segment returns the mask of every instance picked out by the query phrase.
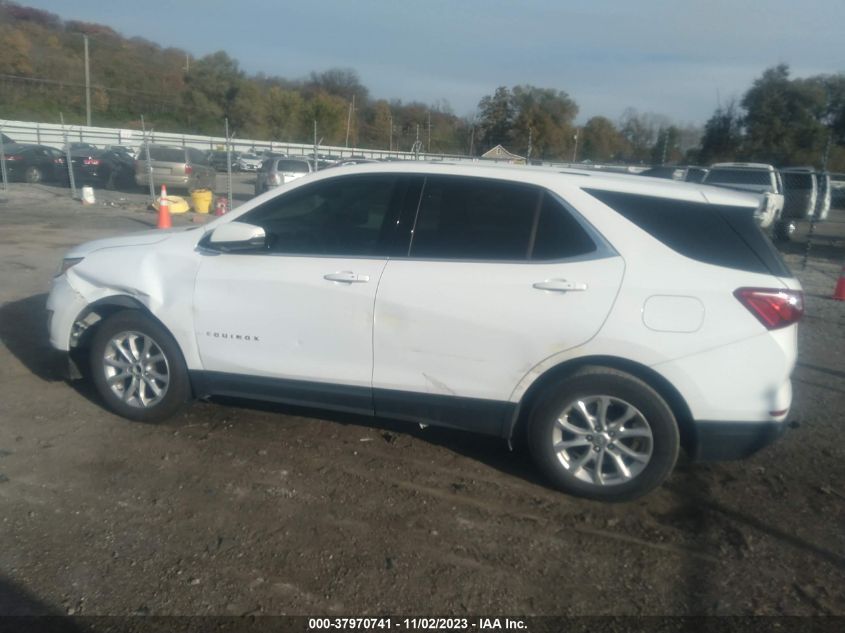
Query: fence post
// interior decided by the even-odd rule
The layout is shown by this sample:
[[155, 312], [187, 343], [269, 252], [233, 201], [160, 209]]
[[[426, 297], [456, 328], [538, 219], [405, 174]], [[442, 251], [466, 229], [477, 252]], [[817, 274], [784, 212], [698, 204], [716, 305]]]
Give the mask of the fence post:
[[[4, 144], [1, 135], [0, 138], [0, 177], [2, 177], [3, 189], [4, 193], [8, 191], [7, 181], [7, 177], [6, 162]], [[2, 133], [2, 126], [0, 126], [0, 133]]]
[[228, 117], [224, 117], [224, 128], [226, 139], [227, 167], [227, 187], [228, 209], [230, 212], [233, 208], [232, 176], [231, 165], [231, 140], [229, 132]]

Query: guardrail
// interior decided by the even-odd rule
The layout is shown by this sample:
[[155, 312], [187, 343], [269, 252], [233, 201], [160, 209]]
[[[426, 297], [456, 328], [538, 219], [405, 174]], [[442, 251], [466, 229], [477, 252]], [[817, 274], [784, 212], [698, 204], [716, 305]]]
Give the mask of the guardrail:
[[[68, 142], [85, 142], [100, 146], [111, 145], [124, 145], [135, 149], [144, 142], [144, 135], [141, 130], [122, 128], [113, 128], [6, 120], [0, 119], [0, 131], [17, 142], [46, 145], [61, 149]], [[348, 158], [353, 156], [377, 159], [391, 158], [407, 160], [473, 160], [466, 156], [437, 153], [419, 153], [320, 145], [317, 149], [318, 155], [327, 155], [336, 158]], [[147, 139], [152, 143], [191, 147], [201, 150], [223, 150], [226, 146], [226, 137], [185, 134], [148, 130]], [[232, 151], [251, 151], [262, 152], [266, 150], [291, 155], [313, 156], [315, 145], [239, 138], [232, 138], [231, 143]]]

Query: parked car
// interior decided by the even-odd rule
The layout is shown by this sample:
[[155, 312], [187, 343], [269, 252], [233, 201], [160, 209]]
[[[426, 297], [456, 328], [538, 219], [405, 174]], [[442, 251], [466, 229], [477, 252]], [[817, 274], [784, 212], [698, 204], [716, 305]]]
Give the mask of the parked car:
[[5, 134], [1, 133], [0, 134], [0, 141], [4, 145], [12, 145], [17, 143], [11, 138]]
[[[214, 190], [216, 183], [216, 170], [209, 165], [206, 154], [194, 148], [162, 145], [150, 145], [149, 150], [152, 172], [153, 184], [157, 187], [163, 184], [169, 187], [191, 191], [197, 189], [209, 189]], [[140, 158], [135, 162], [135, 181], [138, 186], [149, 187], [148, 168], [146, 158], [146, 150], [142, 148], [139, 154]]]
[[314, 171], [311, 162], [305, 159], [299, 159], [298, 158], [271, 158], [264, 160], [257, 174], [255, 186], [255, 196], [264, 193], [270, 189], [293, 181]]
[[122, 145], [107, 145], [106, 150], [120, 153], [134, 160], [137, 158], [136, 150], [130, 147]]
[[781, 217], [784, 205], [783, 185], [780, 174], [772, 165], [755, 163], [718, 163], [711, 166], [709, 172], [702, 178], [702, 183], [716, 186], [757, 193], [761, 196], [760, 206], [757, 212], [757, 219], [761, 226], [774, 232]]
[[89, 360], [96, 390], [109, 409], [132, 420], [157, 421], [177, 413], [189, 400], [223, 394], [361, 413], [512, 438], [525, 435], [536, 463], [553, 485], [570, 493], [601, 500], [629, 500], [658, 486], [672, 470], [681, 445], [695, 460], [747, 457], [783, 432], [791, 401], [790, 375], [796, 360], [797, 323], [804, 307], [801, 286], [754, 220], [759, 198], [748, 193], [630, 176], [491, 166], [412, 163], [350, 166], [295, 180], [201, 227], [170, 231], [151, 231], [91, 242], [68, 251], [48, 298], [50, 341], [55, 348]]
[[135, 160], [124, 152], [103, 149], [87, 150], [78, 149], [71, 152], [71, 161], [73, 168], [75, 183], [79, 185], [89, 184], [107, 189], [130, 186], [134, 183], [135, 167]]
[[77, 151], [86, 152], [91, 151], [95, 151], [99, 149], [96, 145], [84, 142], [71, 142], [64, 148], [65, 150], [69, 149], [71, 153]]
[[239, 156], [236, 162], [237, 167], [239, 171], [258, 171], [262, 165], [264, 159], [255, 154], [245, 153]]
[[669, 165], [665, 166], [657, 166], [641, 171], [638, 175], [642, 176], [655, 177], [690, 182], [700, 183], [708, 172], [707, 168], [696, 166], [686, 166]]
[[[214, 151], [210, 153], [209, 159], [209, 163], [216, 171], [225, 172], [228, 170], [227, 162], [230, 155], [225, 151]], [[232, 170], [237, 171], [238, 167], [237, 165], [240, 154], [237, 152], [231, 152], [231, 166]]]
[[29, 183], [52, 182], [68, 183], [68, 174], [64, 154], [58, 149], [42, 145], [13, 143], [4, 147], [6, 170], [9, 181], [24, 181]]

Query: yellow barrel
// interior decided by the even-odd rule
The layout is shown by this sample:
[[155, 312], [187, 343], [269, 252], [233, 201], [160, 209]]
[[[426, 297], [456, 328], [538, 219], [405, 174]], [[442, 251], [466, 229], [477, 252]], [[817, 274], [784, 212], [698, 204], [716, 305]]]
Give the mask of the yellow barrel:
[[194, 210], [198, 213], [206, 214], [209, 213], [213, 197], [213, 191], [206, 189], [200, 189], [192, 191], [191, 195], [192, 203]]

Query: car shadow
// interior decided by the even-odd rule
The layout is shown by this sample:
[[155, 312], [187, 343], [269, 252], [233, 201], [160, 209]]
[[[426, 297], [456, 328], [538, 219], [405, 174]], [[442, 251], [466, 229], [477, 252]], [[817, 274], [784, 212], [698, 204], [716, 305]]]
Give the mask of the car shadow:
[[236, 408], [279, 415], [313, 418], [346, 426], [357, 426], [370, 429], [380, 434], [385, 441], [392, 442], [395, 434], [401, 434], [451, 451], [462, 456], [484, 464], [505, 474], [548, 489], [549, 484], [536, 469], [525, 446], [520, 442], [514, 442], [511, 450], [506, 440], [497, 436], [485, 435], [439, 426], [422, 426], [416, 423], [388, 418], [277, 403], [250, 400], [232, 397], [213, 397], [210, 401]]
[[0, 340], [13, 355], [32, 373], [42, 380], [50, 382], [63, 380], [65, 376], [64, 355], [54, 350], [49, 344], [47, 330], [46, 294], [42, 293], [16, 301], [4, 303], [0, 308]]
[[[54, 607], [48, 605], [28, 591], [7, 578], [0, 576], [0, 615], [7, 625], [11, 622], [6, 618], [22, 618], [36, 616], [56, 616], [65, 614]], [[81, 629], [70, 626], [70, 628], [62, 628], [61, 631], [80, 631]], [[20, 630], [31, 630], [27, 627], [23, 626]], [[71, 622], [64, 622], [63, 625], [71, 625]], [[0, 630], [4, 630], [0, 624]]]

